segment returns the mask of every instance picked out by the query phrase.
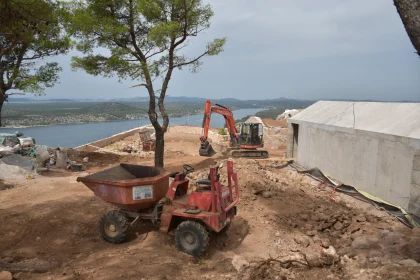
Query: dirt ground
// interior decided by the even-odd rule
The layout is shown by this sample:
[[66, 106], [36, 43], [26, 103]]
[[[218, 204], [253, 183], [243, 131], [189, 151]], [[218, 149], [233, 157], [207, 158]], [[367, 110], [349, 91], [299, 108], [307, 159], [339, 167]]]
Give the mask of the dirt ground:
[[287, 120], [275, 120], [268, 118], [264, 118], [263, 121], [266, 125], [270, 126], [275, 127], [287, 128]]
[[[420, 279], [420, 230], [406, 227], [391, 216], [366, 203], [322, 187], [316, 181], [292, 170], [281, 161], [285, 155], [285, 144], [282, 148], [268, 149], [272, 156], [266, 160], [234, 159], [234, 167], [239, 179], [240, 197], [237, 216], [227, 234], [212, 235], [210, 245], [204, 256], [197, 259], [178, 251], [175, 245], [173, 233], [167, 235], [157, 232], [158, 226], [143, 221], [130, 229], [127, 241], [118, 245], [108, 243], [102, 240], [98, 227], [99, 217], [114, 207], [98, 198], [76, 178], [125, 162], [153, 166], [153, 153], [87, 152], [69, 151], [69, 158], [79, 162], [87, 156], [90, 162], [84, 164], [85, 171], [76, 174], [66, 170], [43, 171], [36, 179], [1, 183], [0, 194], [0, 270], [10, 271], [15, 279], [359, 279]], [[189, 177], [191, 190], [197, 179], [206, 178], [210, 166], [221, 165], [221, 182], [226, 182], [226, 156], [216, 155], [210, 159], [198, 156], [198, 134], [181, 133], [185, 128], [171, 131], [166, 135], [165, 167], [170, 171], [180, 171], [184, 163], [194, 166], [196, 170]], [[137, 137], [128, 137], [122, 141], [121, 145], [137, 141]], [[290, 263], [291, 258], [298, 261]]]

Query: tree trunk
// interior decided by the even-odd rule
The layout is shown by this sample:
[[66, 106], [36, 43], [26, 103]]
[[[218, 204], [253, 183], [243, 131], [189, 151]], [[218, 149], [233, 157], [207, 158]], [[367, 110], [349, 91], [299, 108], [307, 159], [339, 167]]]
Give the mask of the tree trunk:
[[394, 0], [394, 5], [395, 5], [409, 37], [414, 47], [417, 51], [417, 53], [420, 57], [420, 0]]
[[2, 127], [2, 115], [1, 117], [2, 111], [2, 107], [4, 103], [3, 97], [2, 99], [0, 96], [0, 127]]
[[155, 167], [163, 167], [164, 165], [164, 132], [162, 128], [158, 129], [155, 128], [156, 141], [155, 160]]

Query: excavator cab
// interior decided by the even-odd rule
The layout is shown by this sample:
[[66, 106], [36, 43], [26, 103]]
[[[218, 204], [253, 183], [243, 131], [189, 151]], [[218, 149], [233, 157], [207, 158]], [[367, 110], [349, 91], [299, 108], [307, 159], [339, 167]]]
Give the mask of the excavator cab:
[[263, 147], [263, 128], [261, 123], [243, 123], [240, 128], [239, 143], [241, 145], [252, 146], [256, 146]]

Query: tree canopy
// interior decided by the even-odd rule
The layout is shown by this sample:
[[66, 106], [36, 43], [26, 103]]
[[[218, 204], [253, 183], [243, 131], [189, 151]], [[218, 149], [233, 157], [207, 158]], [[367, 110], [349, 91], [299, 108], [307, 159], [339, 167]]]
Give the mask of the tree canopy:
[[[198, 71], [202, 57], [217, 55], [222, 51], [227, 38], [218, 38], [208, 42], [204, 50], [198, 56], [190, 57], [185, 54], [189, 42], [209, 27], [213, 12], [209, 4], [205, 4], [200, 0], [88, 0], [67, 2], [67, 30], [77, 41], [77, 49], [82, 52], [84, 56], [72, 58], [72, 68], [77, 69], [83, 69], [88, 73], [93, 75], [112, 76], [116, 75], [121, 79], [131, 79], [141, 81], [138, 85], [146, 88], [150, 98], [149, 103], [149, 118], [156, 131], [156, 143], [155, 166], [163, 166], [163, 148], [164, 144], [163, 135], [166, 131], [169, 123], [169, 119], [164, 106], [164, 101], [172, 74], [174, 69], [182, 69], [187, 66], [194, 72]], [[162, 125], [158, 121], [158, 113], [163, 117]]]
[[44, 92], [45, 87], [51, 87], [58, 81], [58, 73], [61, 69], [56, 62], [49, 62], [43, 61], [44, 58], [66, 53], [70, 46], [71, 41], [67, 35], [63, 34], [61, 26], [59, 22], [59, 5], [50, 1], [40, 0], [2, 0], [0, 6], [0, 112], [4, 102], [8, 96], [15, 93], [9, 91], [16, 91], [29, 92], [40, 94]]

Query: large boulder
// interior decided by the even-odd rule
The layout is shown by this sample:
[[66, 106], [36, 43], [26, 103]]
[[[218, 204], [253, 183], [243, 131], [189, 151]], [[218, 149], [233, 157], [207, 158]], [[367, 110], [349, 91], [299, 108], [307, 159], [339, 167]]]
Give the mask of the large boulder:
[[232, 264], [233, 266], [239, 273], [243, 273], [249, 266], [250, 265], [248, 261], [246, 261], [244, 257], [237, 255], [235, 255], [232, 260]]
[[403, 260], [397, 263], [403, 266], [409, 267], [412, 266], [410, 267], [415, 266], [419, 266], [419, 264], [414, 260], [410, 259], [407, 259]]
[[24, 179], [26, 175], [32, 172], [33, 164], [29, 158], [15, 154], [10, 156], [5, 157], [0, 160], [0, 179], [5, 180]]
[[3, 157], [0, 161], [0, 163], [3, 163], [7, 165], [17, 166], [27, 170], [27, 171], [31, 171], [33, 168], [33, 164], [29, 158], [17, 154], [13, 154], [13, 155], [5, 157]]
[[366, 236], [359, 236], [355, 238], [352, 243], [351, 246], [353, 249], [370, 249], [371, 247], [371, 243]]
[[0, 163], [0, 180], [9, 180], [24, 179], [30, 172], [23, 168], [18, 166], [9, 165], [2, 163]]
[[12, 280], [13, 278], [11, 273], [7, 271], [1, 271], [0, 274], [0, 280]]

